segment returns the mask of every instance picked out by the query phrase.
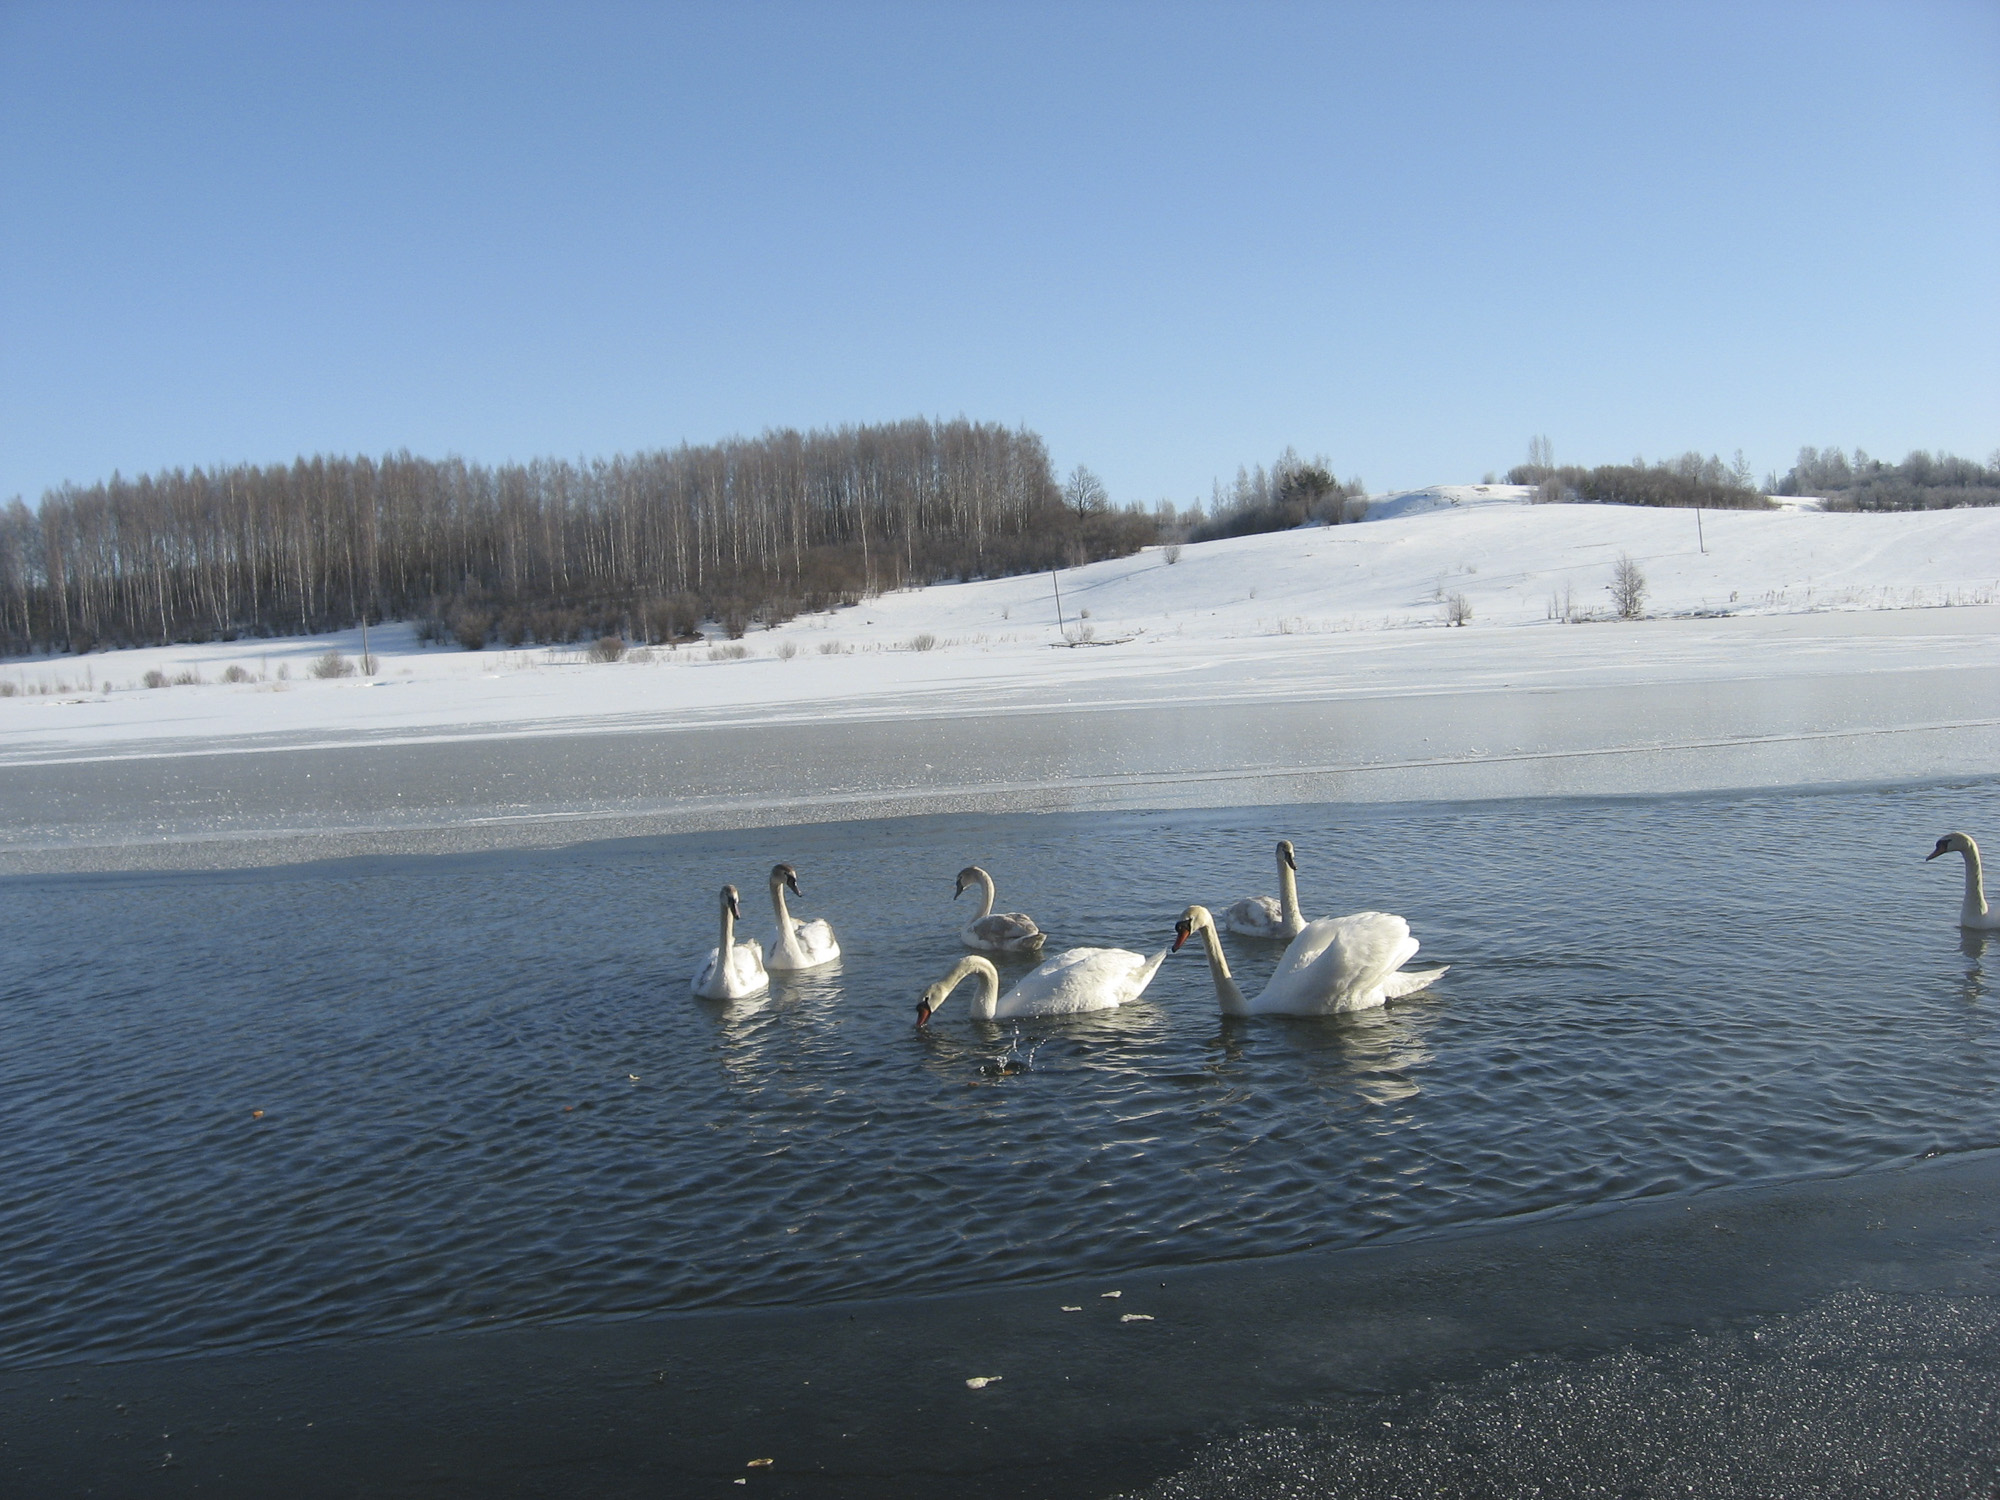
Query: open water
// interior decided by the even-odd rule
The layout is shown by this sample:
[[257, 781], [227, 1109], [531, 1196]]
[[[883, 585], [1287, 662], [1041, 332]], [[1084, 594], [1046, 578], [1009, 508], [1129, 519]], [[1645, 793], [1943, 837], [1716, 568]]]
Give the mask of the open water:
[[[12, 877], [0, 883], [9, 933], [0, 966], [0, 1365], [21, 1366], [624, 1317], [695, 1307], [800, 1304], [1137, 1271], [1400, 1238], [1719, 1186], [1825, 1176], [2000, 1145], [2000, 1044], [1993, 949], [1956, 929], [1960, 865], [1922, 857], [1951, 828], [2000, 836], [2000, 782], [1701, 797], [935, 817], [619, 840], [569, 850], [356, 860], [246, 872]], [[1293, 838], [1308, 912], [1397, 910], [1451, 972], [1429, 992], [1378, 1013], [1334, 1021], [1222, 1021], [1198, 951], [1173, 956], [1139, 1004], [1105, 1016], [978, 1026], [958, 998], [920, 1032], [915, 998], [960, 956], [952, 876], [976, 860], [1064, 946], [1165, 947], [1182, 906], [1276, 891], [1272, 845]], [[844, 962], [735, 1007], [691, 1000], [686, 981], [714, 940], [716, 890], [742, 886], [753, 934], [769, 930], [763, 878], [778, 858], [800, 870], [795, 914], [833, 919]], [[1239, 976], [1253, 993], [1278, 951], [1229, 939]]]

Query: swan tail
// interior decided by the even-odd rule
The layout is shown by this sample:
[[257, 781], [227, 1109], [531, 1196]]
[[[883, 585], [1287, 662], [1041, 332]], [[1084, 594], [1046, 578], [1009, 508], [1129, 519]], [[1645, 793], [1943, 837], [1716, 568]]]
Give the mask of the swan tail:
[[1425, 990], [1452, 967], [1448, 963], [1416, 969], [1399, 970], [1385, 977], [1382, 988], [1386, 999], [1396, 999]]
[[1163, 948], [1147, 959], [1135, 973], [1129, 999], [1138, 999], [1150, 984], [1171, 950]]

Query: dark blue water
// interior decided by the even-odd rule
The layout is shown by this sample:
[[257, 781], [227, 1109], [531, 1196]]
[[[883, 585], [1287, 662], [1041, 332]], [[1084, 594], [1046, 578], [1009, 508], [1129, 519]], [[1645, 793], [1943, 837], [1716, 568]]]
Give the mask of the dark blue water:
[[[18, 878], [0, 883], [8, 934], [0, 975], [0, 1363], [21, 1364], [937, 1289], [1285, 1252], [1720, 1185], [1835, 1173], [2000, 1143], [2000, 1039], [1988, 952], [1956, 930], [1960, 869], [1921, 858], [1952, 827], [2000, 837], [2000, 782], [1920, 789], [1680, 799], [933, 818], [638, 840], [577, 850], [362, 862], [214, 875]], [[1275, 891], [1271, 844], [1295, 839], [1308, 911], [1397, 910], [1452, 972], [1424, 997], [1349, 1020], [1221, 1022], [1198, 953], [1172, 958], [1138, 1007], [1097, 1018], [977, 1027], [958, 1003], [920, 1033], [914, 1001], [960, 954], [952, 876], [976, 860], [1063, 945], [1164, 946], [1184, 904]], [[779, 857], [797, 865], [807, 895], [794, 911], [835, 921], [845, 962], [738, 1008], [691, 1001], [686, 981], [713, 940], [714, 891], [732, 880], [764, 933], [763, 876]], [[1238, 974], [1253, 993], [1277, 954], [1235, 943]], [[1030, 1071], [996, 1077], [993, 1057], [1033, 1049]]]

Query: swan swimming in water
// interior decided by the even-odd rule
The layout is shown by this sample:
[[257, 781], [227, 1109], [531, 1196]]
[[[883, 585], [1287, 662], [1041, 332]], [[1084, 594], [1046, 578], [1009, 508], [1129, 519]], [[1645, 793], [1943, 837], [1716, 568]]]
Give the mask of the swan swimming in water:
[[795, 870], [788, 864], [780, 863], [771, 870], [769, 886], [776, 923], [764, 965], [767, 971], [802, 971], [824, 966], [840, 958], [841, 951], [833, 929], [827, 920], [801, 920], [790, 917], [784, 894], [786, 889], [802, 896]]
[[1168, 954], [1165, 948], [1149, 958], [1123, 949], [1073, 948], [1049, 959], [1023, 978], [1003, 999], [999, 993], [999, 975], [991, 962], [978, 954], [963, 957], [944, 979], [927, 988], [917, 1007], [918, 1025], [923, 1026], [964, 978], [977, 974], [982, 984], [969, 1009], [973, 1020], [1073, 1014], [1112, 1009], [1137, 998], [1144, 991]]
[[720, 898], [720, 935], [718, 947], [711, 952], [691, 982], [691, 990], [697, 997], [714, 1000], [732, 1000], [749, 998], [768, 989], [768, 980], [760, 948], [754, 938], [737, 944], [733, 938], [734, 923], [741, 915], [738, 891], [733, 885], [724, 885]]
[[1962, 928], [1983, 931], [2000, 931], [2000, 915], [1990, 910], [1983, 888], [1982, 866], [1977, 844], [1970, 836], [1961, 832], [1954, 832], [1939, 840], [1926, 862], [1952, 852], [1963, 854], [1965, 867], [1965, 891], [1961, 909], [1960, 924]]
[[1002, 953], [1038, 953], [1043, 946], [1046, 936], [1032, 919], [1023, 913], [994, 913], [995, 887], [992, 877], [979, 866], [968, 866], [958, 874], [954, 894], [955, 901], [969, 885], [977, 884], [983, 889], [982, 909], [961, 928], [961, 937], [967, 946], [980, 951]]
[[1188, 908], [1176, 925], [1175, 951], [1197, 931], [1203, 939], [1221, 1011], [1230, 1016], [1264, 1015], [1325, 1016], [1381, 1007], [1386, 1001], [1422, 990], [1448, 969], [1448, 964], [1412, 971], [1401, 968], [1420, 946], [1402, 917], [1374, 911], [1310, 922], [1286, 950], [1265, 989], [1253, 999], [1246, 999], [1231, 976], [1211, 913], [1196, 904]]
[[1289, 940], [1298, 936], [1305, 926], [1297, 895], [1295, 851], [1290, 840], [1282, 840], [1276, 845], [1280, 898], [1266, 896], [1242, 898], [1226, 908], [1222, 914], [1223, 926], [1233, 934], [1267, 940]]

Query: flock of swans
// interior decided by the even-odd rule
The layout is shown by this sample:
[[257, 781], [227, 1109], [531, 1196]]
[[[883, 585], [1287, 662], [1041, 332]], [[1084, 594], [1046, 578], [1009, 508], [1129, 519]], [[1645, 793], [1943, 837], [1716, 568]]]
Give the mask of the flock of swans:
[[[1190, 905], [1175, 924], [1173, 944], [1148, 957], [1125, 949], [1076, 947], [1045, 960], [1002, 995], [999, 972], [986, 954], [1037, 956], [1047, 938], [1032, 918], [1021, 912], [995, 913], [996, 885], [985, 869], [970, 865], [957, 875], [954, 900], [974, 886], [981, 891], [981, 908], [959, 931], [970, 953], [923, 993], [917, 1008], [918, 1025], [925, 1025], [963, 981], [978, 980], [968, 1012], [979, 1021], [1111, 1010], [1139, 998], [1169, 954], [1197, 936], [1204, 947], [1220, 1009], [1226, 1015], [1326, 1016], [1370, 1009], [1426, 988], [1450, 966], [1407, 967], [1420, 945], [1401, 916], [1371, 911], [1308, 922], [1298, 902], [1295, 847], [1286, 839], [1276, 847], [1280, 895], [1244, 898], [1223, 909], [1222, 928], [1242, 937], [1289, 942], [1270, 980], [1256, 997], [1245, 997], [1231, 974], [1216, 919], [1205, 906]], [[720, 891], [720, 939], [691, 981], [693, 994], [709, 1000], [746, 1000], [767, 990], [771, 972], [803, 972], [836, 962], [842, 953], [830, 922], [793, 918], [785, 894], [803, 895], [793, 867], [774, 865], [768, 881], [775, 922], [769, 945], [735, 939], [735, 924], [743, 919], [739, 891], [731, 884]], [[1926, 862], [1954, 852], [1964, 856], [1965, 888], [1959, 923], [1971, 931], [2000, 931], [2000, 916], [1987, 905], [1978, 845], [1969, 835], [1957, 831], [1938, 840]]]
[[[1234, 934], [1289, 943], [1269, 984], [1254, 998], [1245, 998], [1231, 974], [1214, 918], [1205, 906], [1190, 905], [1175, 925], [1173, 945], [1149, 956], [1117, 948], [1075, 947], [1044, 960], [1003, 995], [998, 969], [986, 954], [1040, 956], [1047, 936], [1025, 912], [995, 912], [996, 887], [989, 873], [973, 865], [958, 874], [953, 899], [975, 886], [981, 891], [981, 907], [959, 931], [969, 953], [924, 993], [917, 1007], [918, 1025], [924, 1025], [965, 979], [978, 981], [968, 1012], [979, 1021], [1111, 1010], [1138, 999], [1169, 954], [1197, 935], [1205, 948], [1220, 1008], [1225, 1014], [1323, 1016], [1372, 1008], [1427, 987], [1449, 966], [1405, 967], [1420, 946], [1402, 917], [1376, 911], [1307, 922], [1298, 904], [1295, 849], [1288, 839], [1276, 847], [1281, 896], [1242, 899], [1224, 910], [1224, 924]], [[768, 883], [775, 924], [768, 945], [734, 936], [743, 915], [738, 888], [724, 885], [719, 900], [720, 938], [691, 981], [694, 995], [711, 1000], [744, 1000], [766, 991], [772, 972], [800, 972], [828, 965], [841, 956], [831, 923], [792, 917], [785, 894], [803, 895], [793, 866], [774, 865]]]

